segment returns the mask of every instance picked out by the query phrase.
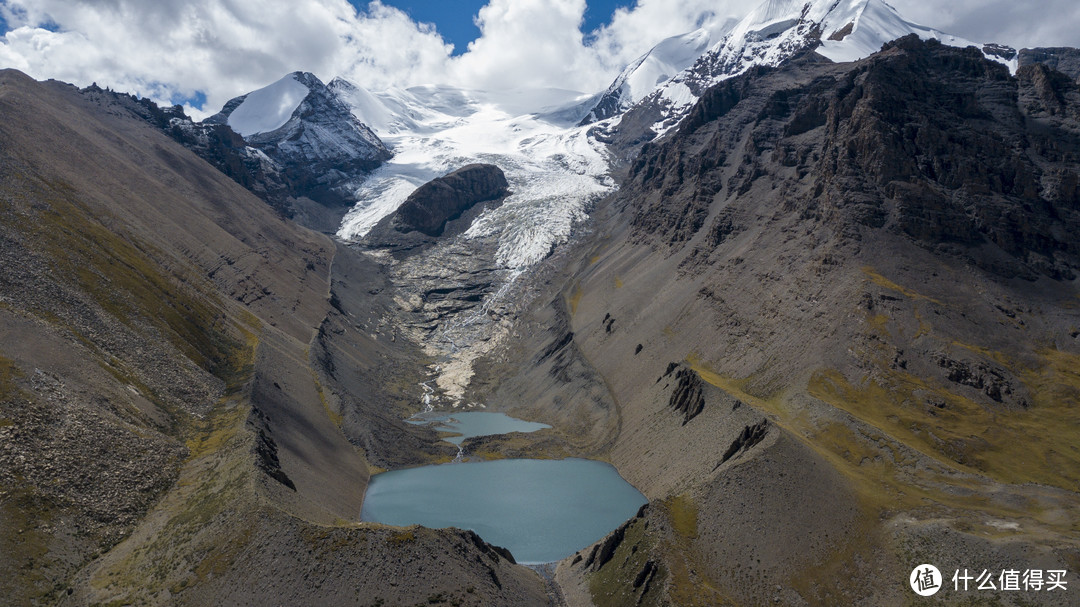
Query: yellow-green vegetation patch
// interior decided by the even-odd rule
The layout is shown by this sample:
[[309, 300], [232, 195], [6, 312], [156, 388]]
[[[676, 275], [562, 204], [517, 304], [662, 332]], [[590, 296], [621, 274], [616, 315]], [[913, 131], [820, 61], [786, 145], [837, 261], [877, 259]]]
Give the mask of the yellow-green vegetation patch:
[[887, 336], [889, 335], [888, 326], [890, 319], [888, 316], [881, 314], [869, 316], [868, 317], [867, 321], [870, 327], [882, 335]]
[[11, 605], [37, 604], [59, 590], [58, 581], [50, 578], [48, 548], [51, 535], [43, 530], [53, 523], [55, 506], [49, 498], [38, 493], [29, 487], [12, 487], [0, 485], [0, 575], [0, 596]]
[[[1057, 351], [1039, 353], [1044, 363], [1036, 370], [1019, 369], [1035, 401], [1026, 409], [982, 405], [908, 373], [895, 370], [882, 371], [876, 379], [864, 378], [854, 385], [836, 370], [822, 370], [813, 375], [808, 386], [810, 395], [849, 413], [864, 422], [885, 431], [905, 444], [948, 465], [1010, 483], [1036, 482], [1073, 490], [1080, 484], [1080, 427], [1076, 423], [1080, 405], [1080, 357]], [[944, 406], [934, 406], [926, 402], [931, 397]]]
[[397, 530], [391, 531], [386, 540], [387, 543], [393, 546], [399, 546], [414, 542], [416, 539], [416, 530], [414, 526], [403, 530]]
[[243, 430], [250, 409], [237, 403], [221, 404], [206, 420], [193, 425], [187, 445], [191, 454], [176, 485], [147, 516], [144, 523], [155, 530], [151, 533], [133, 536], [113, 550], [114, 558], [108, 559], [91, 580], [92, 587], [122, 599], [126, 605], [137, 601], [137, 597], [168, 590], [175, 594], [206, 579], [226, 572], [251, 541], [258, 516], [257, 507], [252, 499], [250, 450], [251, 434]]
[[206, 418], [193, 422], [186, 444], [190, 453], [189, 460], [218, 452], [237, 439], [249, 413], [248, 408], [232, 401], [219, 407], [214, 413]]
[[664, 502], [669, 513], [674, 531], [684, 538], [693, 539], [697, 537], [697, 527], [698, 507], [696, 502], [687, 495], [683, 494], [669, 498]]
[[578, 306], [584, 294], [584, 291], [580, 283], [577, 283], [573, 292], [570, 296], [568, 300], [571, 315], [576, 314]]
[[702, 607], [731, 604], [715, 583], [705, 575], [706, 568], [701, 561], [695, 542], [698, 536], [697, 526], [698, 504], [691, 496], [683, 494], [670, 497], [656, 504], [669, 521], [673, 533], [664, 539], [659, 548], [665, 556], [664, 561], [668, 568], [668, 583], [667, 592], [672, 604], [690, 607]]
[[0, 399], [6, 399], [13, 395], [17, 390], [16, 379], [23, 377], [23, 372], [17, 367], [13, 361], [0, 355]]
[[622, 607], [626, 605], [661, 605], [667, 573], [659, 559], [653, 560], [654, 571], [647, 570], [647, 565], [654, 555], [655, 540], [647, 531], [646, 519], [635, 519], [626, 528], [623, 540], [616, 549], [611, 559], [596, 572], [587, 574], [590, 593], [595, 607]]
[[343, 415], [339, 412], [334, 410], [326, 397], [324, 389], [317, 372], [314, 368], [310, 368], [310, 370], [315, 387], [323, 407], [328, 417], [337, 428], [342, 429], [344, 424]]
[[[810, 447], [853, 483], [865, 520], [876, 520], [891, 513], [923, 511], [930, 516], [949, 514], [988, 536], [1009, 535], [987, 523], [988, 519], [1022, 520], [1060, 530], [1062, 522], [1040, 511], [1035, 502], [1021, 498], [1026, 492], [1018, 488], [1014, 500], [995, 499], [983, 491], [997, 492], [1001, 486], [992, 485], [992, 478], [1044, 479], [1066, 483], [1071, 475], [1080, 474], [1077, 465], [1049, 470], [1038, 460], [1049, 452], [1076, 452], [1073, 434], [1080, 432], [1075, 423], [1062, 421], [1076, 405], [1060, 404], [1058, 414], [1043, 400], [1054, 388], [1040, 390], [1038, 382], [1028, 382], [1039, 404], [1026, 411], [1001, 409], [994, 411], [942, 390], [935, 392], [927, 383], [906, 374], [891, 372], [911, 382], [890, 388], [868, 379], [859, 387], [850, 385], [839, 372], [824, 370], [813, 375], [807, 390], [815, 397], [852, 415], [864, 425], [834, 422], [818, 423], [791, 407], [782, 395], [764, 399], [747, 392], [746, 381], [728, 378], [715, 373], [693, 355], [689, 363], [705, 381], [773, 416], [773, 422]], [[967, 427], [934, 433], [932, 424], [913, 410], [924, 401], [915, 399], [915, 391], [947, 400], [945, 409], [967, 407], [980, 419], [958, 421]], [[1055, 361], [1043, 367], [1044, 381], [1052, 386], [1070, 393], [1080, 389], [1076, 356], [1058, 353], [1045, 359]], [[1031, 441], [1018, 420], [1025, 421], [1039, 431], [1046, 430], [1049, 442]], [[963, 453], [971, 462], [989, 468], [989, 473], [951, 459], [952, 453]], [[1059, 419], [1038, 422], [1038, 406], [1044, 406]], [[946, 451], [939, 443], [940, 435], [963, 439]], [[993, 435], [995, 443], [988, 446], [978, 442], [976, 431]], [[935, 465], [916, 466], [917, 452], [930, 457]], [[918, 433], [910, 425], [924, 423]], [[1001, 429], [991, 428], [991, 423], [1002, 423]], [[931, 412], [924, 415], [939, 421]], [[1016, 433], [1003, 438], [1003, 432]], [[888, 411], [902, 406], [903, 411]]]
[[896, 284], [879, 273], [872, 266], [864, 266], [862, 270], [872, 283], [890, 290], [898, 292], [906, 296], [911, 299], [929, 301], [938, 304], [943, 303], [938, 300], [924, 295], [912, 289]]

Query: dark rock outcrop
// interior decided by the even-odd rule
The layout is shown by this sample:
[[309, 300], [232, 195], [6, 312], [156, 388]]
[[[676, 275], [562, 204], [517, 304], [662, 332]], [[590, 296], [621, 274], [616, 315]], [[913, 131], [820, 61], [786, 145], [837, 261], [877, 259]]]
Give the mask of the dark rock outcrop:
[[584, 565], [587, 568], [591, 567], [593, 571], [597, 571], [610, 561], [614, 555], [616, 550], [624, 540], [628, 527], [640, 517], [636, 517], [624, 523], [618, 528], [606, 537], [599, 543], [595, 545]]
[[740, 435], [736, 437], [723, 455], [720, 461], [714, 469], [735, 457], [745, 452], [762, 441], [768, 433], [769, 427], [768, 419], [763, 419], [754, 425], [745, 426]]
[[[345, 211], [355, 200], [353, 192], [369, 173], [391, 157], [392, 153], [368, 126], [358, 120], [347, 105], [329, 88], [310, 72], [295, 72], [290, 76], [308, 89], [308, 93], [285, 123], [273, 131], [248, 134], [242, 141], [244, 145], [231, 156], [238, 156], [253, 178], [238, 181], [287, 216], [308, 227], [324, 231], [335, 231]], [[228, 129], [229, 116], [247, 99], [246, 95], [230, 100], [219, 113], [198, 124], [186, 119], [169, 121], [168, 130], [179, 141], [200, 154], [201, 142], [222, 128]]]
[[418, 231], [428, 236], [435, 237], [441, 236], [448, 222], [457, 218], [478, 203], [495, 200], [504, 197], [508, 192], [508, 184], [502, 170], [496, 166], [487, 164], [471, 164], [440, 178], [435, 179], [423, 185], [410, 195], [393, 216], [393, 228], [400, 232]]
[[339, 99], [313, 74], [299, 72], [292, 75], [310, 91], [284, 125], [274, 131], [254, 134], [247, 138], [250, 145], [262, 151], [281, 166], [294, 190], [294, 195], [307, 197], [327, 206], [339, 206], [352, 204], [351, 187], [360, 182], [366, 174], [390, 158], [392, 154], [373, 132], [353, 115], [351, 109]]
[[674, 370], [678, 369], [673, 378], [675, 385], [670, 397], [668, 406], [675, 411], [683, 414], [683, 426], [703, 411], [705, 400], [703, 391], [704, 383], [698, 374], [692, 369], [672, 362], [668, 367], [664, 377], [669, 377]]
[[1029, 405], [1024, 389], [1015, 385], [1010, 373], [1005, 368], [996, 368], [985, 362], [979, 361], [968, 361], [958, 360], [942, 353], [936, 362], [946, 374], [946, 379], [956, 384], [973, 388], [983, 393], [992, 400], [996, 402], [1026, 409]]
[[267, 422], [265, 414], [259, 408], [252, 408], [248, 422], [256, 434], [255, 447], [256, 465], [271, 478], [292, 490], [297, 491], [294, 483], [284, 471], [281, 466], [277, 445], [267, 428]]
[[433, 244], [438, 239], [457, 235], [466, 231], [472, 223], [485, 209], [498, 206], [509, 192], [508, 183], [501, 169], [491, 164], [470, 164], [421, 186], [409, 196], [395, 212], [385, 217], [363, 237], [362, 242], [370, 248], [388, 249], [399, 257], [408, 256]]

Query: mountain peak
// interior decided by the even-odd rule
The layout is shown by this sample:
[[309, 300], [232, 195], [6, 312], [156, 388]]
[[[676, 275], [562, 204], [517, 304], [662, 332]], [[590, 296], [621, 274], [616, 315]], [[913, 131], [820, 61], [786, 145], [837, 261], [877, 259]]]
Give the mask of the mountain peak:
[[[661, 134], [677, 124], [707, 88], [724, 80], [742, 74], [755, 65], [776, 66], [810, 49], [833, 62], [850, 62], [866, 57], [880, 50], [885, 43], [914, 33], [924, 40], [935, 39], [946, 45], [958, 47], [977, 46], [987, 58], [1007, 65], [1014, 72], [1016, 68], [1016, 53], [1010, 49], [980, 44], [905, 20], [894, 8], [882, 0], [766, 0], [748, 14], [710, 47], [678, 73], [658, 84], [654, 90], [639, 99], [627, 96], [619, 98], [619, 107], [626, 109], [643, 107], [635, 121], [640, 127], [646, 113], [652, 131]], [[613, 90], [625, 90], [626, 71], [589, 115], [594, 120], [612, 117], [618, 114], [610, 97]], [[626, 97], [635, 99], [632, 103], [626, 103]]]
[[312, 74], [298, 71], [288, 74], [272, 84], [232, 100], [225, 105], [220, 113], [210, 118], [206, 122], [228, 124], [233, 130], [245, 137], [276, 130], [285, 124], [290, 118], [295, 110], [311, 91], [312, 79], [317, 80]]

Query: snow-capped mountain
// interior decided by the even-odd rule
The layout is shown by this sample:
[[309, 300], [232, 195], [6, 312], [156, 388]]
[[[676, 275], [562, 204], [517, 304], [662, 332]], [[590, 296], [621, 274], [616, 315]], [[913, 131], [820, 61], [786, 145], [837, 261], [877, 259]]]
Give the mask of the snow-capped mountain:
[[[288, 176], [298, 172], [310, 177], [313, 192], [333, 192], [351, 206], [335, 230], [344, 241], [359, 241], [424, 183], [473, 163], [495, 164], [504, 172], [511, 191], [501, 205], [485, 208], [464, 232], [444, 238], [413, 256], [398, 258], [385, 254], [391, 278], [406, 296], [415, 321], [411, 328], [436, 364], [437, 384], [457, 404], [471, 375], [471, 364], [507, 335], [507, 319], [528, 288], [528, 281], [517, 281], [573, 235], [595, 201], [617, 187], [610, 174], [620, 154], [633, 154], [641, 143], [661, 135], [677, 125], [707, 88], [759, 65], [775, 66], [811, 50], [832, 61], [852, 61], [875, 53], [884, 43], [912, 33], [953, 46], [972, 46], [969, 41], [908, 22], [882, 0], [766, 0], [740, 21], [669, 38], [626, 67], [605, 91], [592, 94], [553, 89], [498, 91], [467, 90], [443, 84], [377, 91], [339, 78], [325, 86], [311, 74], [294, 73], [267, 87], [230, 101], [211, 122], [227, 123]], [[1015, 68], [1017, 52], [1005, 47], [976, 45], [990, 58]], [[458, 301], [446, 293], [450, 291], [464, 293]]]
[[[352, 206], [337, 231], [345, 239], [359, 238], [425, 182], [473, 162], [493, 163], [504, 169], [513, 192], [504, 205], [480, 216], [463, 238], [498, 242], [497, 264], [508, 269], [523, 269], [544, 258], [571, 234], [573, 225], [584, 217], [591, 201], [615, 188], [608, 174], [612, 162], [602, 133], [642, 130], [641, 141], [663, 133], [678, 123], [707, 88], [759, 65], [775, 66], [803, 52], [814, 51], [834, 61], [852, 61], [875, 53], [884, 43], [912, 33], [955, 46], [970, 46], [972, 42], [906, 21], [883, 0], [766, 0], [740, 21], [668, 38], [626, 67], [605, 91], [592, 95], [560, 90], [475, 91], [440, 84], [374, 92], [339, 78], [324, 86], [313, 74], [296, 72], [266, 87], [233, 100], [207, 122], [228, 124], [276, 165], [289, 174], [304, 172], [309, 198], [330, 195]], [[1016, 51], [993, 45], [979, 46], [989, 58], [1016, 67]]]
[[[885, 43], [913, 33], [924, 39], [935, 39], [947, 45], [960, 47], [973, 46], [983, 49], [987, 58], [1004, 63], [1015, 71], [1017, 54], [1009, 48], [979, 44], [904, 20], [895, 9], [882, 0], [767, 0], [753, 10], [685, 68], [644, 95], [635, 105], [646, 108], [655, 120], [652, 130], [660, 134], [677, 124], [705, 90], [721, 81], [741, 74], [756, 65], [776, 66], [798, 54], [811, 49], [836, 62], [853, 61], [874, 54]], [[604, 115], [607, 107], [599, 105], [592, 111], [600, 118]], [[625, 71], [611, 86], [618, 87], [628, 78]]]
[[204, 121], [211, 124], [226, 124], [245, 138], [248, 145], [260, 151], [281, 170], [290, 174], [300, 190], [293, 193], [327, 204], [352, 204], [352, 191], [369, 173], [393, 155], [369, 127], [355, 118], [350, 108], [330, 89], [311, 73], [295, 72], [268, 86], [229, 101], [221, 112]]

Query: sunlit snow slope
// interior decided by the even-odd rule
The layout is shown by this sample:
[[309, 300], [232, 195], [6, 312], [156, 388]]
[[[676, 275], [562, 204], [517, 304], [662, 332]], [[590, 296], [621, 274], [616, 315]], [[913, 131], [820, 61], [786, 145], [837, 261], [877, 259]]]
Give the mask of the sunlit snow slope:
[[242, 102], [228, 117], [228, 125], [235, 131], [245, 137], [258, 133], [269, 132], [281, 127], [289, 120], [294, 111], [309, 93], [308, 87], [297, 80], [295, 74], [290, 74], [270, 85], [249, 93]]

